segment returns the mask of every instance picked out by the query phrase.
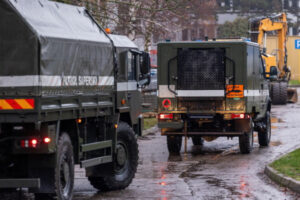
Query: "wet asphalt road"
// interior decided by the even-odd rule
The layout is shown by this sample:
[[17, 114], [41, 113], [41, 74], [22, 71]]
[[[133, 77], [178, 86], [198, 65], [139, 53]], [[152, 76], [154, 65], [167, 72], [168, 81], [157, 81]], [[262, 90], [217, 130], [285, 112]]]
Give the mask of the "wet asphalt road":
[[79, 200], [94, 199], [92, 200], [105, 199], [200, 199], [206, 200], [225, 199], [260, 199], [264, 200], [271, 199], [300, 199], [300, 196], [284, 188], [278, 186], [271, 182], [263, 173], [265, 165], [284, 154], [296, 148], [300, 147], [300, 104], [290, 104], [286, 106], [274, 106], [272, 112], [272, 141], [270, 147], [264, 148], [259, 147], [256, 133], [254, 148], [253, 152], [249, 155], [244, 155], [240, 154], [238, 144], [238, 137], [228, 141], [227, 138], [220, 138], [212, 142], [205, 142], [203, 148], [197, 148], [189, 141], [187, 155], [183, 151], [184, 147], [180, 156], [169, 156], [166, 145], [166, 138], [160, 135], [157, 129], [151, 134], [139, 140], [140, 157], [138, 170], [135, 178], [131, 185], [125, 190], [105, 193], [98, 193], [92, 188], [84, 177], [84, 172], [80, 171], [76, 174], [82, 176], [76, 179], [75, 195], [74, 199]]
[[[228, 141], [227, 138], [220, 138], [212, 142], [205, 142], [202, 148], [193, 146], [190, 140], [188, 146], [188, 154], [183, 153], [183, 148], [180, 156], [169, 156], [166, 145], [166, 138], [160, 135], [158, 129], [154, 129], [152, 133], [139, 139], [139, 147], [140, 153], [139, 166], [135, 178], [130, 186], [126, 190], [103, 193], [98, 193], [89, 183], [85, 177], [85, 172], [77, 168], [76, 170], [75, 191], [74, 200], [125, 199], [160, 199], [164, 200], [173, 199], [201, 199], [205, 200], [228, 199], [260, 199], [264, 200], [271, 199], [300, 199], [300, 196], [284, 188], [278, 186], [268, 179], [263, 172], [265, 165], [284, 154], [296, 148], [300, 147], [300, 104], [290, 104], [286, 106], [274, 106], [272, 112], [272, 141], [270, 147], [266, 148], [260, 148], [256, 136], [253, 153], [246, 155], [240, 154], [238, 144], [238, 137]], [[33, 199], [31, 194], [25, 194], [22, 199]], [[12, 196], [7, 199], [15, 199]]]

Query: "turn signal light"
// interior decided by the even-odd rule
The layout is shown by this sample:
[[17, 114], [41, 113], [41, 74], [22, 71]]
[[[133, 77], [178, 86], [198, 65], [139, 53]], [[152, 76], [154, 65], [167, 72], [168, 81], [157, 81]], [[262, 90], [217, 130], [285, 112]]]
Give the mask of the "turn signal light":
[[173, 114], [171, 113], [169, 114], [159, 114], [159, 119], [163, 119], [161, 120], [166, 119], [173, 119]]
[[51, 138], [47, 137], [46, 137], [43, 139], [44, 143], [49, 144], [51, 142]]
[[250, 115], [242, 113], [240, 114], [231, 114], [231, 119], [249, 119], [250, 117]]

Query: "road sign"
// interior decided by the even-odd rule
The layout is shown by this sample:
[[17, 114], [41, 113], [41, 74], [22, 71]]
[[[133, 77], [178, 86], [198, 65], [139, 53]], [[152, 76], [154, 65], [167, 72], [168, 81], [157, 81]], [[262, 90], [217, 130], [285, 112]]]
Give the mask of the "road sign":
[[295, 49], [300, 49], [300, 39], [296, 39], [295, 42]]

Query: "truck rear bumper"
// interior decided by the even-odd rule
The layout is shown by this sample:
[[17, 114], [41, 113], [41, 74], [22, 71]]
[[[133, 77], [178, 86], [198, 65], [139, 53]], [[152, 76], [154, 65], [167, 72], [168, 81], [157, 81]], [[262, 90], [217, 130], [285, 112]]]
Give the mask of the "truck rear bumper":
[[[187, 136], [225, 136], [229, 137], [240, 136], [244, 134], [246, 132], [187, 132]], [[186, 134], [183, 132], [177, 132], [168, 131], [164, 132], [161, 132], [161, 135], [180, 135], [184, 136]]]
[[38, 178], [34, 178], [30, 179], [0, 179], [0, 188], [34, 188], [39, 189], [40, 187], [40, 179]]

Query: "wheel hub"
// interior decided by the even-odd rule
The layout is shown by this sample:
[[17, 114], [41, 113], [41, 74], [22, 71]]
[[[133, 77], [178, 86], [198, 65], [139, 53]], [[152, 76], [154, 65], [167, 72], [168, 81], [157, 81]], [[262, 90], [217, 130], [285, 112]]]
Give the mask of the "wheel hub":
[[122, 166], [126, 163], [127, 157], [126, 149], [123, 147], [124, 146], [119, 144], [117, 147], [117, 164], [120, 166]]

